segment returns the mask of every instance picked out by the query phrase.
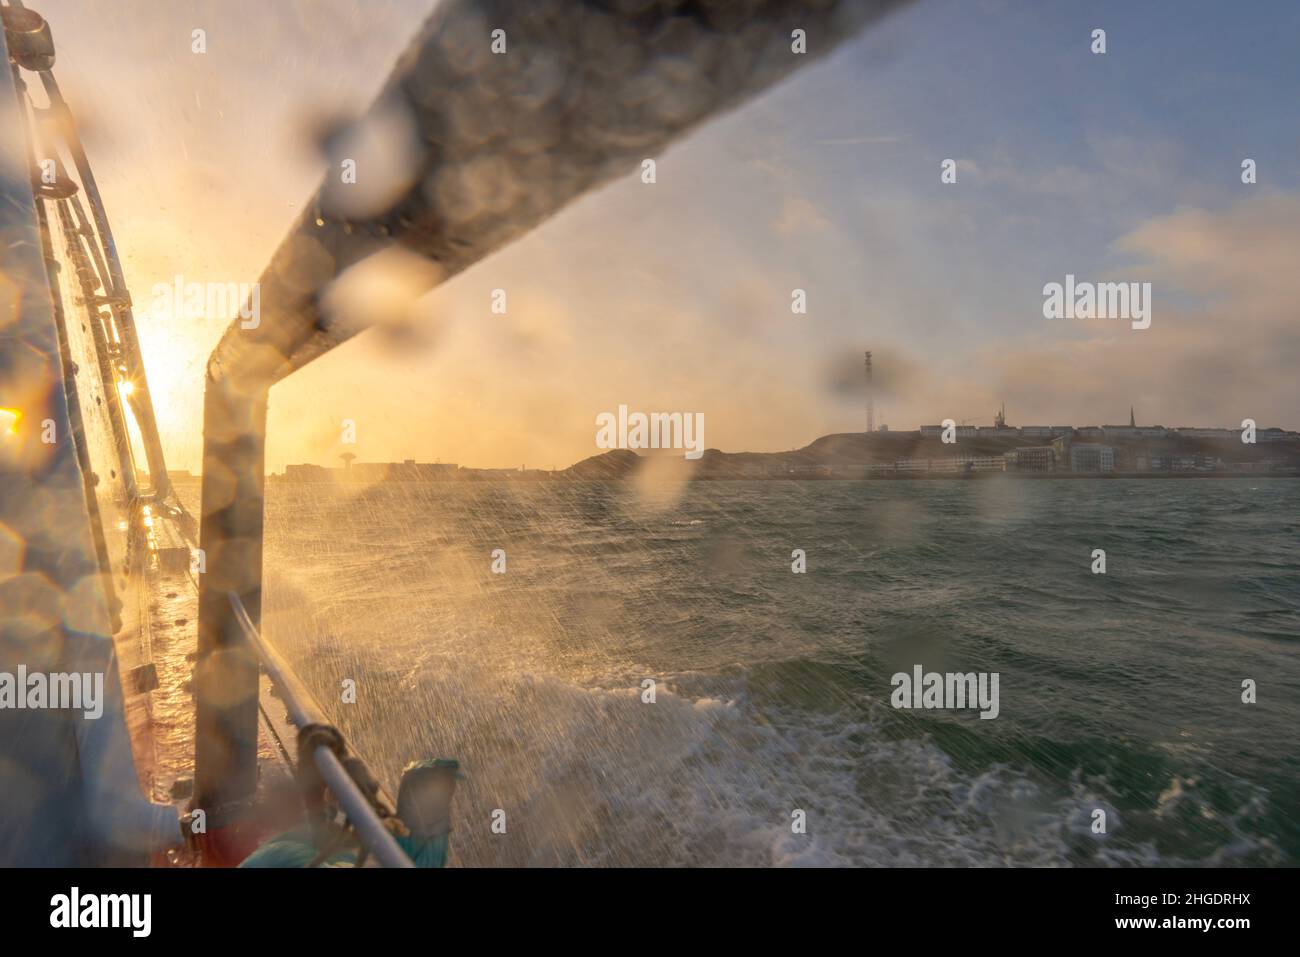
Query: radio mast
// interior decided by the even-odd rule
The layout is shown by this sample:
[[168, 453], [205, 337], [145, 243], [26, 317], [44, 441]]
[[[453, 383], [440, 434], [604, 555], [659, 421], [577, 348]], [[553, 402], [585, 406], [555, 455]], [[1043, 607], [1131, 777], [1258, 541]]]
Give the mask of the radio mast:
[[872, 380], [872, 351], [865, 351], [865, 358], [866, 409], [867, 413], [867, 433], [871, 434], [875, 432]]

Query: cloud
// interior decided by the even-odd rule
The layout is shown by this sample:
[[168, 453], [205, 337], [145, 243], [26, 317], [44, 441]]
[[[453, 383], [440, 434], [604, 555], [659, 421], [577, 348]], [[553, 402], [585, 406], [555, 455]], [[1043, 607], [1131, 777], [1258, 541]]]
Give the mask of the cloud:
[[1149, 220], [1119, 240], [1115, 248], [1145, 258], [1157, 278], [1185, 289], [1231, 297], [1237, 307], [1245, 307], [1265, 320], [1296, 321], [1296, 304], [1300, 299], [1300, 217], [1300, 197], [1274, 193], [1240, 201], [1218, 215], [1196, 208], [1181, 209], [1169, 215]]
[[1082, 424], [1085, 417], [1118, 421], [1131, 402], [1138, 405], [1145, 421], [1168, 425], [1230, 426], [1249, 416], [1267, 425], [1300, 428], [1300, 397], [1295, 370], [1300, 360], [1300, 324], [1297, 320], [1300, 279], [1293, 265], [1300, 260], [1300, 197], [1275, 195], [1242, 200], [1223, 210], [1183, 209], [1148, 220], [1118, 240], [1113, 248], [1142, 260], [1124, 268], [1124, 278], [1152, 282], [1153, 320], [1150, 330], [1136, 331], [1113, 320], [1044, 326], [1031, 345], [1010, 351], [1000, 347], [987, 349], [981, 365], [1001, 387], [1010, 406], [1036, 410], [1035, 418]]
[[1140, 134], [1111, 133], [1093, 129], [1085, 137], [1095, 159], [1112, 183], [1125, 181], [1165, 189], [1176, 179], [1182, 168], [1183, 149], [1171, 139], [1154, 135], [1145, 130]]
[[787, 195], [783, 200], [779, 217], [772, 223], [772, 231], [779, 237], [787, 240], [807, 235], [825, 232], [830, 226], [830, 222], [813, 203], [801, 197]]

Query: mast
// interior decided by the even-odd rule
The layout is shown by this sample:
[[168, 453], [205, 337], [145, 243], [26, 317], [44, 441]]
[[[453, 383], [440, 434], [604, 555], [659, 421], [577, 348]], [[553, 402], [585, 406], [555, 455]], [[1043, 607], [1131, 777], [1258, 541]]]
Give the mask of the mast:
[[865, 351], [865, 377], [866, 391], [867, 431], [869, 435], [875, 432], [874, 421], [873, 388], [872, 379], [872, 351]]
[[[86, 269], [79, 262], [78, 271], [87, 287], [87, 304], [104, 328], [104, 360], [112, 371], [113, 392], [118, 393], [117, 382], [129, 386], [122, 397], [130, 407], [139, 429], [154, 499], [164, 498], [171, 489], [129, 295], [105, 208], [68, 105], [53, 74], [54, 48], [47, 22], [17, 0], [11, 0], [5, 17], [7, 36], [19, 46], [14, 55], [19, 65], [39, 75], [49, 103], [44, 109], [31, 105], [35, 120], [32, 148], [39, 142], [57, 168], [56, 189], [43, 189], [38, 197], [42, 204], [56, 204], [62, 217], [72, 217], [76, 245], [84, 257]], [[71, 159], [77, 180], [66, 175], [62, 153]], [[83, 192], [91, 215], [87, 218], [76, 194]], [[121, 442], [128, 451], [131, 443], [123, 420]], [[134, 485], [134, 465], [122, 466], [131, 472], [130, 482]]]

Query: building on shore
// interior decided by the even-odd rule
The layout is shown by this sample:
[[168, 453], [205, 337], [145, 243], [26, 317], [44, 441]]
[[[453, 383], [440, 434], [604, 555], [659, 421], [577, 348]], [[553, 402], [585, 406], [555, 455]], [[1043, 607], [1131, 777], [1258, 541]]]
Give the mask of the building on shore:
[[1103, 425], [1101, 428], [1104, 436], [1108, 439], [1161, 438], [1165, 438], [1170, 434], [1170, 430], [1162, 426]]
[[1206, 472], [1215, 471], [1223, 468], [1223, 462], [1217, 457], [1200, 454], [1191, 455], [1161, 455], [1151, 456], [1147, 462], [1147, 470], [1155, 472]]
[[1097, 443], [1083, 443], [1074, 441], [1077, 433], [1059, 436], [1052, 442], [1058, 469], [1067, 469], [1072, 472], [1087, 472], [1094, 473], [1115, 471], [1118, 458], [1114, 448], [1108, 445]]
[[1098, 444], [1082, 443], [1075, 443], [1070, 445], [1069, 462], [1070, 472], [1089, 472], [1093, 473], [1110, 472], [1115, 471], [1115, 460], [1113, 447]]
[[332, 480], [336, 474], [342, 476], [343, 469], [328, 469], [322, 466], [314, 464], [293, 464], [285, 466], [284, 480], [290, 482], [323, 482]]
[[1022, 472], [1050, 472], [1056, 470], [1056, 451], [1051, 445], [1023, 447], [1011, 450], [1004, 454], [1005, 467], [1007, 471]]
[[865, 470], [869, 473], [878, 472], [965, 472], [1003, 471], [1005, 466], [1003, 457], [998, 455], [982, 456], [961, 455], [936, 458], [900, 458], [890, 464], [866, 466]]

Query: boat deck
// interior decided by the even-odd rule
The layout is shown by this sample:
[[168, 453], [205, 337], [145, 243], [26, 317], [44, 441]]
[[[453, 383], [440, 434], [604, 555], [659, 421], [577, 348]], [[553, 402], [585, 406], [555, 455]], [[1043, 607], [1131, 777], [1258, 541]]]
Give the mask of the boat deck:
[[[142, 526], [133, 540], [130, 586], [123, 595], [122, 627], [115, 636], [132, 749], [142, 794], [155, 803], [173, 803], [181, 815], [187, 812], [193, 788], [193, 758], [195, 751], [195, 718], [192, 679], [197, 652], [198, 584], [188, 565], [188, 541], [176, 523], [164, 515], [152, 515], [152, 528]], [[258, 738], [259, 771], [263, 783], [282, 779], [291, 772], [287, 752], [294, 748], [290, 726], [266, 710], [266, 702], [274, 700], [264, 684]], [[172, 852], [165, 863], [175, 866], [200, 866], [201, 862], [185, 851]], [[186, 563], [176, 561], [175, 549], [185, 548]]]

